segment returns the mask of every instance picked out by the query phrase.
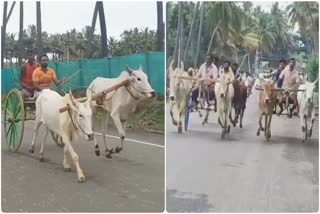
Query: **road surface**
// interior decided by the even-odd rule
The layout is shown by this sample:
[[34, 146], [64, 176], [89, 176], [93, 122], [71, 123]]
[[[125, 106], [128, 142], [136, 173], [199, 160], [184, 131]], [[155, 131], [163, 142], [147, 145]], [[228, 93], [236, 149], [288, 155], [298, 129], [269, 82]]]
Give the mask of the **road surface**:
[[[32, 139], [33, 121], [28, 121], [25, 125], [24, 139], [18, 153], [9, 152], [2, 133], [2, 199], [1, 203], [3, 212], [162, 212], [164, 208], [164, 135], [150, 134], [141, 132], [135, 133], [126, 133], [128, 138], [153, 144], [142, 144], [138, 142], [126, 141], [124, 150], [120, 154], [114, 155], [112, 160], [108, 159], [103, 156], [95, 157], [93, 143], [83, 140], [74, 144], [74, 148], [80, 158], [80, 163], [86, 178], [85, 183], [78, 183], [75, 168], [71, 161], [72, 172], [64, 172], [62, 167], [63, 155], [63, 149], [56, 146], [49, 133], [44, 153], [46, 162], [39, 162], [40, 143], [36, 144], [35, 152], [32, 156], [28, 151]], [[121, 143], [119, 139], [109, 138], [109, 142], [115, 144]], [[42, 140], [43, 136], [40, 129], [38, 139]], [[100, 140], [100, 149], [104, 152], [104, 146]], [[115, 131], [111, 129], [111, 134], [116, 135]], [[99, 140], [103, 139], [100, 135]]]
[[289, 119], [285, 116], [273, 117], [271, 128], [272, 133], [271, 144], [266, 142], [262, 132], [261, 136], [256, 136], [258, 121], [258, 97], [256, 91], [253, 96], [249, 97], [244, 118], [244, 128], [231, 128], [231, 133], [222, 141], [220, 137], [221, 129], [217, 123], [217, 115], [212, 112], [209, 117], [209, 124], [202, 126], [202, 122], [196, 112], [191, 114], [189, 131], [178, 135], [176, 127], [172, 125], [170, 115], [167, 107], [166, 156], [166, 186], [167, 190], [166, 205], [168, 212], [305, 212], [317, 212], [318, 208], [319, 181], [318, 162], [319, 155], [318, 151], [319, 127], [317, 117], [315, 124], [313, 136], [309, 143], [301, 143], [301, 131], [299, 117]]

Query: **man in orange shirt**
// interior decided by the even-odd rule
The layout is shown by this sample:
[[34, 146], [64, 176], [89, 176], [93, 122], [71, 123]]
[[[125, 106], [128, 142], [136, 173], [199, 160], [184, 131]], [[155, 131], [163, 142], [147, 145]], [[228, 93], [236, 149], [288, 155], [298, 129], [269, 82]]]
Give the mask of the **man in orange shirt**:
[[51, 81], [52, 81], [58, 86], [62, 84], [66, 83], [66, 79], [62, 80], [61, 81], [56, 78], [56, 75], [53, 69], [49, 68], [48, 65], [49, 60], [47, 55], [42, 55], [39, 57], [40, 63], [40, 67], [37, 68], [33, 73], [32, 78], [34, 85], [35, 90], [34, 97], [35, 99], [40, 94], [43, 89], [50, 89], [51, 87]]
[[21, 73], [20, 81], [21, 87], [21, 91], [24, 95], [27, 98], [32, 97], [34, 92], [34, 88], [33, 84], [32, 77], [34, 71], [39, 65], [39, 64], [35, 62], [35, 56], [33, 51], [32, 50], [28, 50], [30, 51], [27, 51], [27, 57], [26, 55], [27, 60], [22, 66], [20, 71]]

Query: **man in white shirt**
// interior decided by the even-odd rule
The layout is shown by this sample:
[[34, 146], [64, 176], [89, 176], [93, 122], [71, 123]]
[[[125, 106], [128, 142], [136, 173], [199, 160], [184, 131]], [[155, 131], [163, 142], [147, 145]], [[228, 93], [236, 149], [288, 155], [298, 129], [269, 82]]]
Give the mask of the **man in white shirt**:
[[[218, 70], [215, 64], [213, 63], [214, 61], [215, 60], [213, 55], [212, 54], [208, 54], [206, 58], [206, 62], [201, 65], [198, 72], [197, 76], [199, 79], [199, 83], [201, 84], [200, 80], [201, 82], [202, 80], [205, 86], [209, 86], [213, 85], [214, 81], [218, 78], [219, 75]], [[198, 102], [197, 100], [199, 93], [199, 86], [196, 86], [198, 87], [194, 89], [192, 93], [192, 98], [194, 105], [198, 106]], [[211, 98], [213, 99], [214, 98], [214, 94], [210, 95], [212, 96], [209, 95], [209, 99]]]
[[[300, 84], [300, 79], [298, 71], [295, 69], [295, 65], [296, 63], [294, 58], [291, 58], [288, 65], [283, 69], [279, 77], [278, 81], [283, 81], [282, 88], [286, 90], [294, 89], [298, 89], [298, 88]], [[290, 109], [292, 115], [295, 109], [297, 111], [294, 113], [298, 113], [298, 109], [297, 94], [296, 92], [290, 92], [290, 94], [289, 95], [292, 100], [294, 104], [291, 110]], [[282, 106], [284, 96], [282, 95], [279, 100], [280, 105]]]

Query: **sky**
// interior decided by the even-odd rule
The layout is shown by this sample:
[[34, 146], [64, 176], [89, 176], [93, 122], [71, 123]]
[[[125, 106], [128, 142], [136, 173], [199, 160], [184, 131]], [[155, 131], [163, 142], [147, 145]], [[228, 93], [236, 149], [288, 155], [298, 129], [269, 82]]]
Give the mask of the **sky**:
[[[157, 10], [155, 1], [118, 1], [116, 2], [104, 1], [104, 9], [106, 18], [107, 32], [108, 37], [112, 36], [118, 39], [123, 31], [136, 27], [141, 28], [147, 27], [152, 30], [156, 30], [157, 26]], [[85, 25], [91, 25], [95, 2], [93, 1], [69, 1], [68, 2], [56, 1], [41, 1], [42, 17], [42, 30], [50, 33], [64, 33], [68, 30], [75, 28], [79, 31], [84, 28]], [[36, 24], [36, 3], [28, 1], [29, 2], [24, 2], [24, 29], [26, 29], [28, 25]], [[19, 23], [19, 3], [17, 3], [10, 18], [7, 28], [7, 33], [18, 33]], [[262, 10], [269, 12], [274, 1], [256, 1], [252, 2], [254, 7], [261, 4]], [[279, 1], [279, 5], [281, 9], [285, 9], [286, 6], [293, 2], [283, 1]], [[96, 34], [100, 34], [99, 18], [97, 20], [95, 31]], [[2, 14], [3, 3], [1, 5], [1, 18]], [[8, 11], [9, 9], [12, 2], [9, 2]]]
[[255, 7], [259, 5], [260, 5], [262, 10], [266, 12], [270, 12], [271, 10], [272, 5], [276, 2], [279, 2], [279, 7], [281, 10], [285, 10], [286, 6], [287, 6], [292, 3], [293, 3], [293, 1], [289, 2], [290, 1], [254, 1], [256, 2], [251, 2], [253, 3], [253, 7]]
[[[41, 1], [42, 29], [50, 34], [53, 33], [64, 33], [68, 30], [75, 28], [79, 31], [87, 25], [91, 25], [95, 5], [94, 1], [72, 1], [67, 2], [57, 1], [54, 2], [50, 1]], [[142, 28], [147, 27], [152, 30], [156, 30], [157, 26], [157, 11], [156, 2], [111, 2], [104, 2], [104, 7], [107, 29], [107, 35], [112, 37], [119, 38], [121, 33], [125, 30], [128, 30], [135, 27]], [[28, 25], [36, 24], [36, 2], [24, 2], [24, 29], [26, 29]], [[19, 25], [19, 2], [17, 2], [7, 25], [7, 33], [18, 33]], [[97, 18], [95, 33], [100, 34], [100, 28], [99, 19]], [[2, 14], [3, 3], [1, 5], [1, 18]], [[11, 6], [11, 2], [9, 2], [8, 11]]]

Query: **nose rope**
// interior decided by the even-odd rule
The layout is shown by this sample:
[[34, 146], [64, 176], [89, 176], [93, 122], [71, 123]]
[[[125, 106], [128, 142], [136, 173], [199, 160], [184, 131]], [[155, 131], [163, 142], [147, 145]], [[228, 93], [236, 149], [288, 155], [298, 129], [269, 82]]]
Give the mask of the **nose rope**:
[[[69, 114], [72, 124], [77, 131], [79, 127], [80, 129], [84, 134], [89, 136], [89, 134], [88, 134], [83, 130], [78, 121], [76, 118], [76, 116], [74, 116], [74, 119], [71, 114], [71, 110], [69, 108], [68, 113]], [[75, 125], [74, 121], [76, 121], [77, 126]]]
[[131, 96], [137, 100], [139, 100], [139, 98], [138, 98], [131, 93], [133, 92], [129, 90], [129, 88], [130, 86], [138, 92], [142, 94], [144, 93], [144, 94], [148, 93], [152, 93], [153, 91], [152, 92], [146, 91], [141, 91], [139, 90], [130, 83], [126, 86], [126, 89]]

